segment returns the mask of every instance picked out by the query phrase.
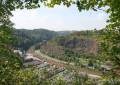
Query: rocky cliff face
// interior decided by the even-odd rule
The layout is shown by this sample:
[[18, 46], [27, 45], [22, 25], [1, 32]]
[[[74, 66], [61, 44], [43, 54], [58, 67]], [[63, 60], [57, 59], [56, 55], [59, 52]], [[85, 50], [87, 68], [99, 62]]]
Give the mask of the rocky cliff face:
[[84, 52], [90, 53], [88, 52], [92, 53], [96, 53], [97, 51], [97, 46], [98, 44], [96, 40], [88, 39], [76, 39], [78, 38], [66, 41], [62, 41], [62, 42], [61, 44], [61, 40], [59, 44], [62, 46], [64, 46], [66, 48], [75, 49], [73, 50]]

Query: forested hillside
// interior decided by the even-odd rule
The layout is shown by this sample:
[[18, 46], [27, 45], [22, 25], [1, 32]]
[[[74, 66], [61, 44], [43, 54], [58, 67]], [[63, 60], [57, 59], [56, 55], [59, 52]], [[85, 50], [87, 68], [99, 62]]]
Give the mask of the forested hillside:
[[14, 33], [13, 33], [15, 37], [17, 37], [18, 42], [17, 40], [15, 47], [19, 48], [23, 50], [25, 50], [29, 49], [32, 45], [45, 41], [47, 41], [56, 37], [57, 36], [64, 35], [68, 35], [69, 34], [68, 30], [67, 32], [64, 32], [60, 33], [62, 32], [57, 32], [44, 29], [36, 29], [32, 30], [22, 29], [18, 29], [14, 30]]
[[83, 31], [75, 32], [69, 35], [65, 36], [60, 36], [47, 42], [42, 44], [39, 49], [44, 53], [54, 58], [55, 58], [69, 62], [76, 62], [80, 60], [78, 59], [82, 57], [86, 58], [90, 57], [92, 58], [96, 56], [97, 56], [97, 54], [99, 50], [99, 38], [98, 38], [101, 34], [100, 35], [100, 31], [95, 31], [96, 30], [92, 31]]

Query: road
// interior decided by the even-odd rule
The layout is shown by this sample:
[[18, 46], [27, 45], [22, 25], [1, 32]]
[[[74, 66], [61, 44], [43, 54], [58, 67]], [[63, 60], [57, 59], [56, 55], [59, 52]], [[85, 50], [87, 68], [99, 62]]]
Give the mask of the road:
[[35, 51], [30, 51], [31, 54], [33, 54], [33, 56], [39, 58], [39, 59], [48, 63], [52, 65], [55, 65], [57, 67], [61, 67], [65, 68], [69, 70], [73, 70], [80, 73], [81, 74], [87, 74], [89, 77], [94, 78], [101, 78], [102, 73], [100, 71], [96, 70], [89, 69], [85, 68], [81, 68], [80, 66], [76, 66], [72, 64], [67, 64], [69, 63], [61, 60], [60, 60], [50, 57], [49, 56], [44, 54], [39, 51], [41, 50], [37, 50]]

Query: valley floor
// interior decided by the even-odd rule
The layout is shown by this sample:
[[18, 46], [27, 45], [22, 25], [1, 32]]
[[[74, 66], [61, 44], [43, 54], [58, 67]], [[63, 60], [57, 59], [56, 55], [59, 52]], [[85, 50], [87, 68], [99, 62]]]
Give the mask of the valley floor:
[[35, 50], [37, 51], [30, 51], [30, 52], [33, 56], [38, 58], [43, 61], [46, 62], [51, 65], [55, 65], [56, 67], [61, 68], [61, 67], [69, 70], [73, 71], [73, 70], [79, 73], [80, 74], [86, 74], [91, 78], [95, 78], [96, 79], [101, 78], [102, 74], [100, 71], [96, 70], [89, 69], [85, 68], [81, 68], [80, 66], [75, 66], [74, 64], [65, 62], [66, 61], [57, 60], [59, 59], [52, 58], [40, 52], [40, 50]]

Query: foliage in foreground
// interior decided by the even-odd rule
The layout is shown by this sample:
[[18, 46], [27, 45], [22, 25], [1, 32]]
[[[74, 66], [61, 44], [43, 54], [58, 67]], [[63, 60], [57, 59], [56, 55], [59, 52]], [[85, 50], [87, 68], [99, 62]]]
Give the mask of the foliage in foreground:
[[[29, 8], [29, 9], [33, 8], [40, 7], [41, 3], [45, 3], [43, 4], [50, 7], [54, 7], [56, 4], [58, 5], [62, 4], [61, 3], [69, 7], [72, 4], [76, 4], [79, 10], [87, 10], [92, 9], [96, 11], [97, 10], [103, 7], [106, 7], [105, 11], [110, 14], [108, 22], [109, 22], [109, 25], [107, 27], [107, 35], [105, 35], [105, 41], [102, 42], [106, 44], [103, 44], [104, 51], [105, 56], [107, 55], [109, 60], [113, 61], [113, 62], [117, 67], [119, 70], [120, 65], [118, 61], [119, 59], [120, 61], [120, 46], [119, 44], [120, 40], [119, 35], [120, 37], [120, 4], [120, 0], [76, 0], [76, 2], [75, 2], [71, 0], [36, 0], [0, 0], [0, 55], [1, 60], [0, 69], [0, 74], [6, 74], [3, 78], [3, 80], [1, 75], [0, 77], [4, 83], [6, 79], [7, 80], [11, 78], [9, 77], [14, 78], [11, 75], [10, 73], [15, 70], [17, 71], [19, 69], [20, 65], [18, 61], [20, 59], [13, 59], [13, 55], [9, 55], [12, 53], [11, 43], [10, 45], [11, 39], [11, 32], [10, 34], [8, 30], [11, 30], [11, 24], [9, 18], [12, 14], [11, 11], [15, 10], [17, 8]], [[108, 47], [108, 50], [105, 49]], [[7, 74], [10, 74], [10, 75], [7, 76]], [[8, 31], [8, 33], [5, 32]], [[11, 72], [10, 70], [11, 68]], [[5, 30], [7, 31], [4, 31]], [[13, 64], [14, 63], [16, 64]]]

